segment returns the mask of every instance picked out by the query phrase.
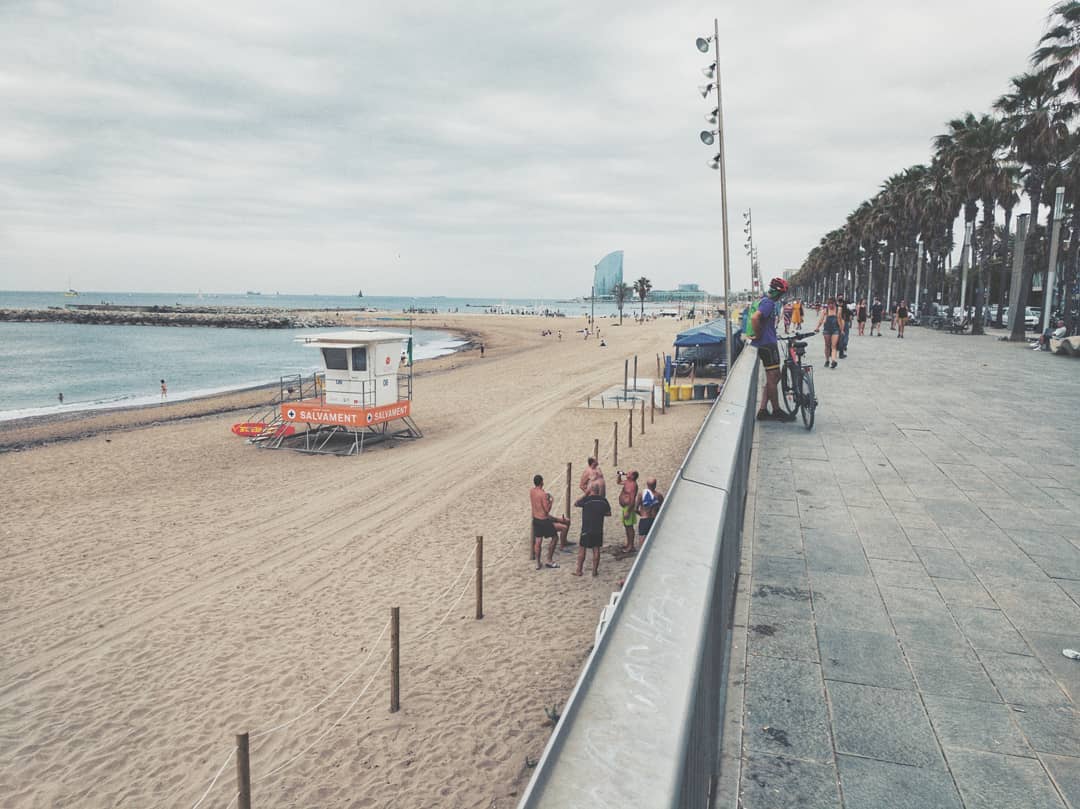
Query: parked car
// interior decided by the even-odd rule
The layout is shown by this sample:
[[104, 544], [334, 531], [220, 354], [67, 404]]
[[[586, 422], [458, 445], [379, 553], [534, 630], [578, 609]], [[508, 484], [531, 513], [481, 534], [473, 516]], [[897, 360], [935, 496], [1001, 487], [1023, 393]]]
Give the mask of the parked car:
[[1024, 308], [1024, 315], [1025, 329], [1029, 331], [1038, 331], [1040, 326], [1041, 318], [1041, 310], [1037, 307], [1029, 307]]

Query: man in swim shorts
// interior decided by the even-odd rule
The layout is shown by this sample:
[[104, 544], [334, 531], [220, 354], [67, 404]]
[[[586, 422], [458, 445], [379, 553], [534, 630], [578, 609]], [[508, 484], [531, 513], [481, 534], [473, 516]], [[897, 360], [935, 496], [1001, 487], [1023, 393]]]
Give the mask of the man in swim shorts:
[[646, 488], [638, 495], [637, 508], [639, 517], [638, 526], [638, 533], [643, 547], [663, 501], [663, 495], [657, 491], [657, 478], [649, 478], [646, 482]]
[[603, 532], [604, 518], [611, 515], [610, 505], [600, 491], [600, 482], [592, 481], [586, 495], [574, 503], [576, 507], [582, 508], [582, 527], [575, 576], [582, 576], [587, 548], [592, 550], [592, 576], [598, 576], [600, 551], [603, 543]]
[[534, 486], [530, 491], [532, 523], [533, 557], [536, 561], [536, 569], [541, 569], [542, 544], [544, 538], [551, 538], [546, 564], [546, 568], [558, 568], [559, 564], [554, 561], [554, 553], [557, 543], [565, 544], [570, 522], [566, 517], [558, 518], [551, 515], [550, 511], [553, 500], [552, 496], [543, 489], [543, 477], [537, 473], [534, 477]]
[[635, 470], [631, 470], [626, 476], [619, 497], [619, 504], [621, 508], [621, 522], [624, 527], [626, 536], [626, 542], [622, 549], [625, 552], [631, 553], [635, 551], [635, 527], [637, 520], [636, 506], [639, 489], [637, 481], [639, 473]]
[[606, 496], [606, 483], [603, 472], [600, 468], [596, 458], [590, 457], [587, 460], [587, 466], [579, 482], [579, 488], [584, 494], [588, 494], [591, 482], [597, 481], [600, 485], [600, 496]]

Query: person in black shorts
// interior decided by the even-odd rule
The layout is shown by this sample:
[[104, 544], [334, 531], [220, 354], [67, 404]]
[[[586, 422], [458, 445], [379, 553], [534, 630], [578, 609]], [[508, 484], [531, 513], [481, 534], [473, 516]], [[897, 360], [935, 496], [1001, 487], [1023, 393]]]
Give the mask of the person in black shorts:
[[534, 477], [534, 486], [530, 491], [530, 498], [532, 518], [533, 557], [536, 562], [536, 569], [541, 568], [543, 538], [551, 538], [546, 564], [546, 568], [558, 568], [559, 564], [554, 561], [554, 553], [557, 543], [561, 542], [565, 546], [570, 523], [567, 517], [558, 518], [551, 515], [550, 511], [553, 501], [552, 496], [543, 489], [543, 477], [537, 473]]
[[824, 337], [825, 363], [825, 368], [836, 368], [841, 330], [841, 325], [838, 302], [833, 298], [829, 298], [821, 311], [815, 331], [821, 331]]
[[599, 561], [603, 538], [604, 519], [612, 514], [610, 505], [601, 492], [601, 483], [593, 479], [589, 484], [587, 494], [573, 504], [582, 509], [582, 526], [575, 576], [582, 576], [587, 548], [592, 550], [592, 576], [598, 576]]
[[637, 499], [637, 505], [639, 517], [638, 526], [638, 533], [643, 547], [663, 501], [663, 495], [657, 491], [657, 478], [649, 478], [646, 482], [645, 489], [640, 492]]
[[865, 330], [865, 326], [868, 316], [868, 309], [865, 299], [858, 302], [856, 318], [858, 325], [858, 336], [864, 336]]
[[[782, 277], [772, 278], [767, 295], [759, 302], [757, 310], [749, 320], [747, 331], [751, 338], [751, 345], [758, 349], [758, 355], [766, 372], [765, 393], [757, 415], [758, 420], [767, 420], [794, 421], [796, 417], [794, 413], [788, 413], [780, 407], [778, 397], [778, 387], [781, 363], [776, 332], [776, 316], [779, 308], [778, 303], [788, 290], [788, 284]], [[772, 407], [772, 414], [766, 409], [769, 403]]]
[[881, 324], [884, 308], [879, 298], [875, 298], [870, 310], [871, 329], [870, 331], [871, 337], [874, 333], [876, 327], [877, 335], [881, 337]]
[[906, 300], [901, 300], [896, 310], [896, 320], [898, 332], [897, 338], [901, 340], [904, 336], [905, 325], [909, 316], [909, 310]]

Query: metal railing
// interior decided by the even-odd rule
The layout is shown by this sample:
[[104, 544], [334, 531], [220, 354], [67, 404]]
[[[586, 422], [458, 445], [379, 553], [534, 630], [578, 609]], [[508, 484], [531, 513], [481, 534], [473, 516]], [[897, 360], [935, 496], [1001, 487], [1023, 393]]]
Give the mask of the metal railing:
[[709, 807], [718, 774], [727, 670], [757, 392], [757, 351], [746, 349], [735, 363], [724, 390], [707, 417], [671, 487], [648, 540], [630, 572], [612, 616], [584, 668], [519, 805], [519, 809], [596, 809], [600, 807], [673, 807], [695, 809]]

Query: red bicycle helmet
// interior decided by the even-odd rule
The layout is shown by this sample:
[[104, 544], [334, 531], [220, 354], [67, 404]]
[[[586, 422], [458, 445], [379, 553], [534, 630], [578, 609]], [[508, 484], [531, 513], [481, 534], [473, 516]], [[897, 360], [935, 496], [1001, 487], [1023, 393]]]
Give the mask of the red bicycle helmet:
[[770, 290], [777, 291], [783, 294], [789, 292], [789, 284], [781, 277], [774, 277], [771, 281], [769, 286]]

